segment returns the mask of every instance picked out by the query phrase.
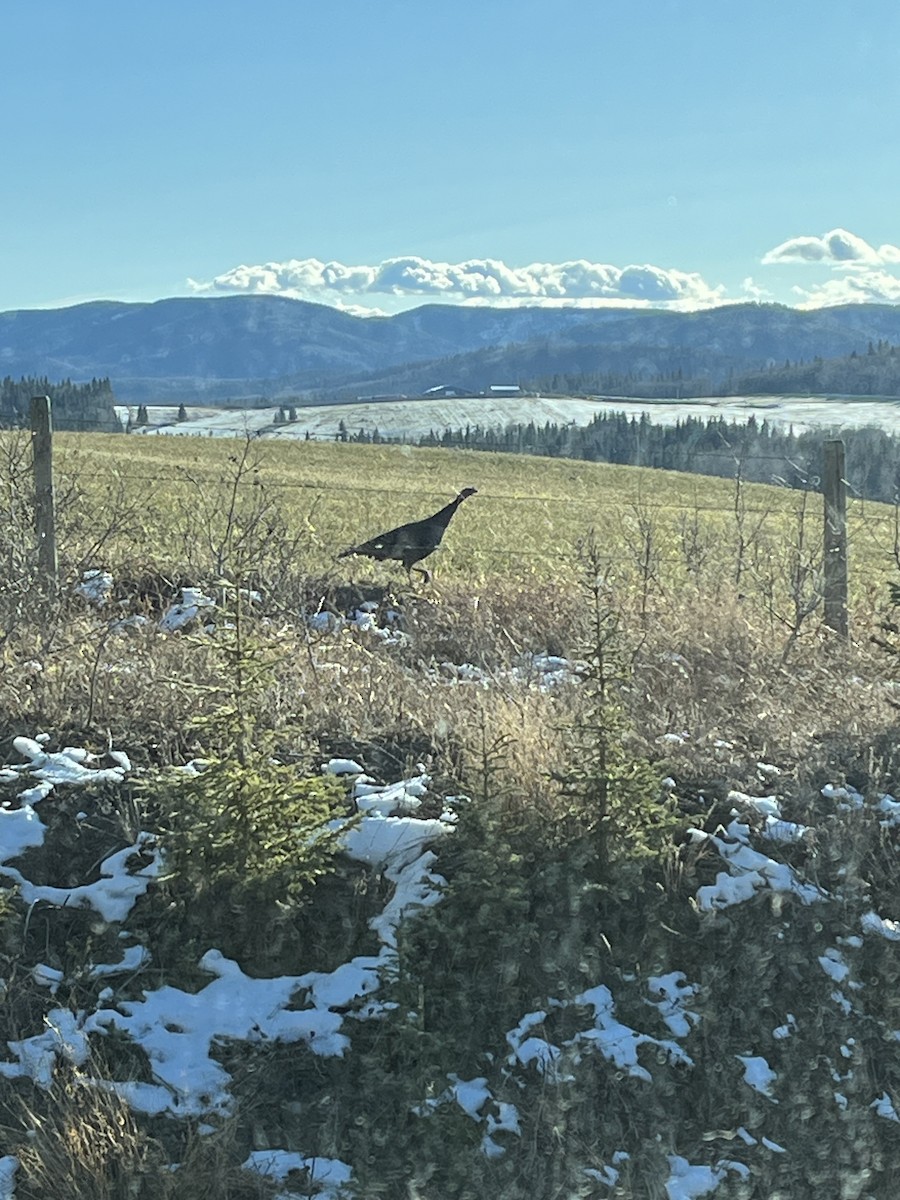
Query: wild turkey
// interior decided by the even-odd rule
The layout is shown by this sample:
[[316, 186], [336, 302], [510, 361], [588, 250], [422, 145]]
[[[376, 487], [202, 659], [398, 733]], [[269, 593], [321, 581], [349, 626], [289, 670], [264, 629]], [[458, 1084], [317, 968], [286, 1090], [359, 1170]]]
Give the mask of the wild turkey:
[[415, 565], [428, 556], [438, 547], [452, 517], [463, 500], [476, 493], [477, 489], [468, 487], [460, 491], [455, 499], [430, 517], [405, 524], [340, 553], [339, 558], [354, 555], [367, 556], [377, 561], [394, 560], [402, 562], [411, 583], [413, 569], [420, 573], [426, 583], [431, 581], [431, 573], [426, 569]]

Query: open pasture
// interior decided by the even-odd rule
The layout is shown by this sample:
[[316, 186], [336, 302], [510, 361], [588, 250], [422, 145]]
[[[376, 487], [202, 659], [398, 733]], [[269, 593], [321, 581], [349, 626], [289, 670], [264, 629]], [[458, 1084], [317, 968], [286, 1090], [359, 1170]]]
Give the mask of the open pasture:
[[[748, 594], [807, 560], [814, 565], [822, 534], [822, 499], [817, 493], [669, 472], [578, 461], [401, 446], [58, 434], [55, 468], [63, 523], [67, 493], [77, 498], [81, 525], [106, 532], [93, 567], [128, 562], [203, 574], [226, 569], [228, 553], [241, 548], [240, 569], [261, 574], [289, 543], [295, 572], [406, 584], [401, 567], [362, 559], [334, 560], [344, 547], [438, 509], [466, 485], [478, 488], [478, 495], [459, 512], [433, 560], [437, 581], [473, 584], [504, 579], [564, 583], [578, 575], [578, 548], [593, 530], [596, 557], [620, 579], [638, 579], [653, 591], [703, 583], [715, 595], [731, 579]], [[849, 512], [851, 590], [858, 601], [895, 573], [895, 512], [888, 506], [850, 500]]]
[[[86, 571], [109, 572], [112, 608], [63, 604], [50, 625], [31, 608], [39, 591], [34, 581], [28, 446], [20, 438], [21, 466], [9, 479], [12, 499], [20, 505], [18, 571], [6, 575], [5, 652], [9, 661], [31, 661], [40, 643], [42, 670], [27, 683], [36, 718], [56, 724], [140, 726], [176, 757], [179, 731], [197, 715], [198, 693], [171, 684], [173, 675], [218, 681], [208, 695], [229, 690], [230, 667], [215, 667], [216, 643], [201, 639], [159, 639], [155, 622], [188, 584], [224, 602], [228, 583], [261, 595], [259, 628], [285, 671], [267, 704], [267, 721], [293, 720], [301, 695], [304, 723], [319, 738], [392, 738], [411, 723], [430, 744], [436, 729], [453, 729], [460, 743], [478, 744], [466, 692], [449, 697], [434, 681], [517, 670], [534, 656], [580, 658], [589, 639], [592, 596], [599, 593], [641, 663], [626, 702], [637, 726], [653, 737], [700, 724], [764, 744], [776, 740], [796, 755], [842, 714], [848, 730], [893, 696], [893, 662], [878, 645], [894, 635], [888, 584], [898, 578], [895, 511], [888, 506], [850, 502], [850, 644], [842, 647], [822, 623], [822, 498], [818, 493], [661, 471], [556, 459], [401, 446], [64, 434], [55, 443], [61, 585], [65, 599]], [[457, 512], [438, 551], [426, 560], [434, 582], [409, 584], [401, 564], [338, 556], [343, 549], [441, 508], [465, 486], [479, 489]], [[544, 788], [547, 748], [536, 749], [547, 715], [525, 717], [520, 696], [498, 721], [501, 736], [512, 721], [537, 794]], [[378, 605], [377, 622], [398, 617], [402, 637], [374, 651], [367, 631], [348, 629], [366, 600]], [[152, 622], [126, 652], [141, 659], [122, 672], [117, 624], [130, 615]], [[550, 700], [536, 693], [527, 704], [545, 706]], [[332, 673], [342, 678], [338, 707]], [[845, 677], [868, 681], [848, 691]], [[9, 453], [16, 444], [9, 435], [0, 444]], [[503, 709], [502, 687], [490, 702]], [[22, 704], [18, 684], [9, 705]]]

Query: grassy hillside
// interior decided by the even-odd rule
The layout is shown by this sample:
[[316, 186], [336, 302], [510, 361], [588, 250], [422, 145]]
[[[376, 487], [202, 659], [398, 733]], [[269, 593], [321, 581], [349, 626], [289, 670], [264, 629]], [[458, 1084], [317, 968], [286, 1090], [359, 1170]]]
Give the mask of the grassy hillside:
[[[0, 439], [0, 484], [10, 515], [0, 534], [0, 968], [5, 999], [0, 1032], [0, 1192], [15, 1172], [15, 1200], [296, 1196], [385, 1200], [645, 1200], [891, 1197], [900, 1183], [897, 853], [896, 620], [886, 585], [896, 572], [892, 510], [852, 505], [852, 639], [844, 644], [821, 625], [821, 498], [809, 493], [595, 464], [377, 446], [63, 435], [58, 440], [61, 590], [48, 596], [35, 572], [26, 444]], [[479, 490], [456, 514], [434, 563], [435, 584], [410, 587], [400, 566], [334, 557], [346, 545], [438, 508], [465, 485]]]
[[[264, 492], [291, 535], [305, 531], [302, 568], [311, 572], [333, 570], [335, 553], [353, 542], [439, 508], [463, 486], [477, 486], [479, 498], [459, 514], [436, 560], [442, 576], [460, 581], [510, 577], [572, 578], [577, 546], [591, 528], [596, 531], [600, 552], [625, 569], [635, 558], [635, 521], [651, 521], [661, 555], [676, 572], [687, 524], [692, 538], [711, 542], [706, 554], [718, 575], [738, 570], [739, 521], [751, 526], [758, 543], [787, 543], [796, 533], [796, 514], [806, 506], [810, 537], [817, 538], [822, 503], [819, 496], [759, 485], [736, 487], [733, 481], [559, 459], [532, 459], [472, 452], [329, 443], [245, 443], [223, 439], [153, 439], [66, 435], [58, 438], [57, 468], [63, 495], [68, 484], [84, 494], [83, 504], [104, 506], [113, 492], [122, 511], [140, 510], [126, 531], [112, 530], [110, 561], [123, 558], [203, 569], [204, 536], [195, 541], [193, 525], [208, 517], [212, 526], [229, 510], [234, 486], [245, 508], [251, 496]], [[892, 512], [887, 506], [851, 504], [850, 524], [856, 586], [868, 588], [872, 572], [883, 575], [893, 564]], [[365, 566], [365, 571], [384, 582], [399, 577], [397, 569]], [[359, 564], [344, 562], [338, 574], [359, 573]], [[683, 567], [690, 556], [683, 544]]]

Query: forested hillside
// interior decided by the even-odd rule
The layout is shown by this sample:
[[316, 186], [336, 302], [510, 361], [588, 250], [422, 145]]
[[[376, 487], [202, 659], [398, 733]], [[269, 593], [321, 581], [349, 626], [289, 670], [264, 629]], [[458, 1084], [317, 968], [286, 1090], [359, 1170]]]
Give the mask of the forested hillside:
[[608, 394], [649, 398], [716, 395], [772, 394], [821, 394], [887, 396], [900, 396], [900, 348], [893, 342], [881, 338], [875, 342], [869, 340], [865, 353], [854, 351], [839, 357], [823, 357], [817, 354], [810, 359], [786, 360], [778, 365], [763, 365], [750, 369], [730, 369], [721, 377], [711, 377], [701, 354], [694, 353], [687, 364], [654, 373], [647, 370], [618, 370], [569, 371], [528, 379], [527, 386], [535, 391], [563, 392], [570, 394]]
[[[594, 417], [586, 426], [519, 423], [494, 428], [477, 426], [432, 433], [421, 441], [421, 445], [530, 454], [690, 472], [697, 474], [807, 487], [822, 475], [823, 442], [835, 434], [824, 427], [800, 431], [753, 417], [744, 422], [687, 417], [672, 425], [655, 423], [645, 414], [637, 418], [614, 412]], [[847, 475], [855, 496], [895, 504], [900, 486], [900, 439], [884, 430], [873, 428], [840, 430], [847, 452]], [[377, 440], [390, 440], [379, 434]]]
[[67, 380], [53, 384], [47, 378], [28, 377], [14, 380], [8, 376], [0, 382], [0, 428], [17, 428], [27, 426], [29, 419], [29, 407], [32, 396], [46, 395], [51, 397], [54, 427], [61, 430], [88, 431], [121, 431], [121, 425], [114, 410], [115, 398], [108, 378], [100, 379], [93, 378], [89, 382], [80, 384]]

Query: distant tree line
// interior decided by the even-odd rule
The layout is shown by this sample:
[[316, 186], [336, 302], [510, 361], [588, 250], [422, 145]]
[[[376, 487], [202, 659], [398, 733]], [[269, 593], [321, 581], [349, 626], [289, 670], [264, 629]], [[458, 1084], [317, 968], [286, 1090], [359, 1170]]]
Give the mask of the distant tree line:
[[[752, 416], [745, 422], [688, 416], [673, 425], [655, 424], [646, 413], [639, 418], [615, 412], [598, 415], [586, 426], [522, 423], [491, 428], [478, 425], [430, 434], [419, 440], [419, 445], [541, 455], [665, 469], [731, 478], [738, 473], [747, 481], [785, 484], [792, 487], [815, 486], [822, 472], [823, 442], [836, 434], [824, 429], [799, 432]], [[900, 438], [873, 427], [840, 432], [846, 446], [847, 477], [853, 492], [865, 498], [893, 503], [900, 492]], [[351, 440], [370, 440], [362, 432]]]
[[30, 401], [33, 396], [46, 395], [51, 398], [54, 428], [66, 430], [119, 431], [121, 426], [114, 409], [115, 400], [109, 378], [93, 379], [89, 382], [78, 384], [67, 379], [58, 383], [52, 383], [45, 377], [25, 377], [15, 380], [7, 376], [0, 383], [0, 427], [11, 428], [27, 427], [30, 419]]
[[789, 361], [748, 370], [730, 370], [724, 378], [712, 377], [699, 351], [687, 349], [677, 352], [682, 362], [678, 367], [657, 372], [638, 370], [621, 371], [609, 370], [559, 372], [537, 377], [522, 385], [525, 390], [554, 394], [579, 395], [618, 395], [644, 398], [701, 397], [712, 395], [773, 394], [795, 393], [888, 396], [900, 396], [900, 348], [884, 340], [869, 342], [865, 353], [854, 352], [844, 357]]

